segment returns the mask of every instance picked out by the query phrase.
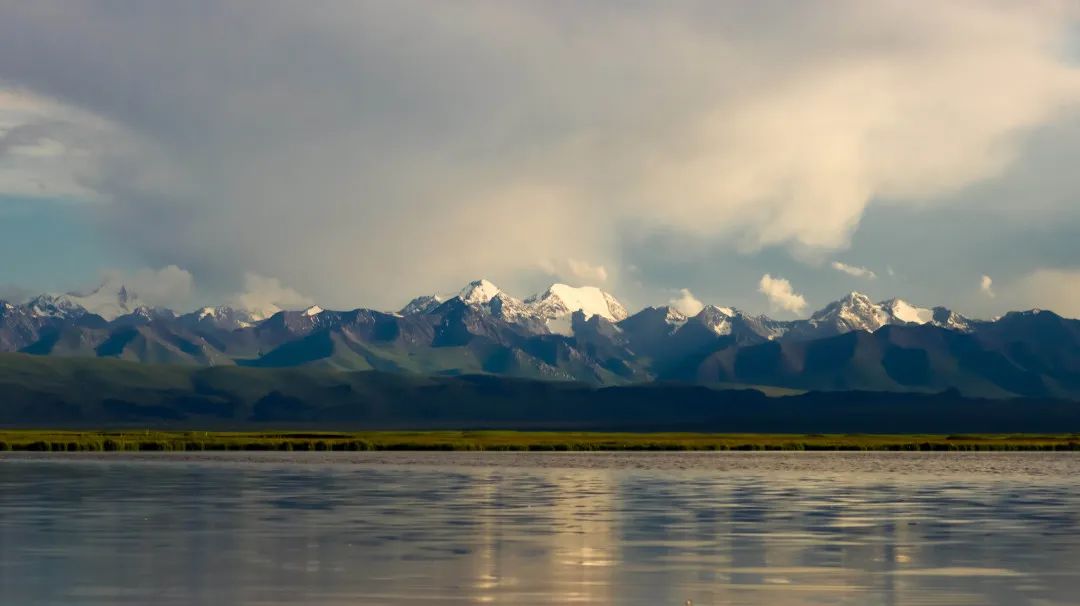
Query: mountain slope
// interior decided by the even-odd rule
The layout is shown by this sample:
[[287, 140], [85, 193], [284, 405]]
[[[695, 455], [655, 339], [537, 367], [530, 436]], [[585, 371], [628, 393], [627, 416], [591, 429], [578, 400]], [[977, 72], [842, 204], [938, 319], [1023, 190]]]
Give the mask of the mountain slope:
[[[952, 388], [967, 394], [989, 397], [1024, 396], [1079, 397], [1080, 393], [1080, 324], [1044, 312], [1043, 317], [1035, 316], [1013, 318], [1021, 327], [1003, 327], [995, 332], [967, 334], [931, 325], [888, 325], [873, 333], [855, 331], [816, 340], [791, 340], [725, 349], [714, 353], [697, 368], [696, 378], [700, 381], [750, 383], [806, 389], [831, 390], [867, 389], [899, 391], [935, 391]], [[1057, 337], [1053, 342], [1038, 334], [1040, 330], [1053, 331]]]
[[121, 284], [106, 300], [130, 307], [110, 320], [86, 309], [71, 296], [42, 296], [23, 304], [0, 302], [0, 350], [46, 356], [115, 358], [150, 363], [199, 366], [308, 367], [339, 371], [378, 370], [388, 372], [451, 376], [477, 373], [609, 385], [669, 380], [827, 390], [939, 391], [949, 387], [984, 396], [1080, 397], [1080, 323], [1044, 311], [1015, 312], [991, 322], [970, 320], [945, 308], [922, 308], [898, 299], [877, 302], [853, 292], [803, 320], [782, 321], [709, 304], [691, 318], [670, 307], [649, 307], [630, 316], [613, 296], [597, 288], [556, 284], [526, 300], [517, 299], [486, 280], [476, 280], [451, 297], [420, 297], [395, 314], [366, 309], [338, 311], [312, 306], [304, 310], [280, 311], [267, 318], [226, 306], [204, 308], [183, 315], [139, 305]]
[[0, 425], [11, 427], [89, 428], [171, 428], [192, 430], [220, 428], [291, 428], [307, 430], [388, 429], [545, 429], [819, 433], [849, 433], [1064, 432], [1080, 428], [1080, 403], [1040, 398], [1013, 400], [967, 399], [954, 392], [926, 394], [863, 392], [816, 392], [771, 399], [754, 390], [718, 390], [670, 383], [597, 389], [580, 383], [525, 380], [491, 376], [433, 377], [377, 372], [344, 372], [314, 368], [257, 369], [237, 367], [209, 368], [139, 364], [117, 360], [42, 357], [0, 353]]

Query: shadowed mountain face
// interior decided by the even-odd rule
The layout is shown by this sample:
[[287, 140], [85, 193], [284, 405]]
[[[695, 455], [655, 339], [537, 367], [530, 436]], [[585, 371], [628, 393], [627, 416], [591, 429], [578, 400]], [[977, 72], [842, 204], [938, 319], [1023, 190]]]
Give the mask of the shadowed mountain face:
[[[601, 388], [577, 382], [528, 380], [490, 375], [443, 377], [381, 372], [344, 372], [313, 368], [267, 368], [164, 366], [94, 358], [62, 358], [0, 353], [0, 426], [96, 427], [229, 428], [395, 429], [479, 428], [628, 430], [761, 431], [788, 433], [910, 432], [917, 433], [991, 432], [1068, 432], [1080, 429], [1080, 402], [1046, 398], [972, 399], [950, 390], [934, 393], [897, 393], [853, 391], [816, 392], [772, 398], [754, 390], [721, 390], [686, 384], [662, 383]], [[831, 343], [839, 360], [856, 345], [874, 337], [859, 335]], [[767, 372], [778, 347], [770, 347], [756, 360], [763, 365], [745, 371]]]
[[[859, 331], [811, 341], [782, 341], [717, 351], [698, 367], [700, 381], [729, 381], [821, 390], [858, 389], [931, 391], [949, 388], [991, 396], [1026, 395], [1031, 396], [1076, 395], [1080, 373], [1080, 342], [1076, 335], [1077, 322], [1043, 312], [1016, 320], [1012, 327], [988, 325], [978, 332], [962, 333], [934, 326], [885, 326], [873, 334]], [[1039, 336], [1040, 325], [1054, 326], [1055, 337], [1051, 339]]]
[[[953, 388], [978, 396], [1080, 397], [1080, 323], [1045, 311], [1015, 312], [990, 323], [970, 320], [943, 308], [921, 309], [896, 299], [877, 304], [855, 292], [803, 320], [784, 322], [709, 305], [690, 318], [669, 307], [647, 308], [629, 316], [615, 298], [601, 291], [556, 285], [542, 294], [525, 300], [514, 299], [487, 281], [476, 281], [456, 296], [421, 296], [398, 314], [370, 310], [330, 311], [315, 307], [302, 311], [282, 311], [262, 320], [256, 314], [226, 307], [206, 308], [189, 314], [139, 307], [108, 320], [79, 306], [74, 299], [40, 297], [23, 306], [0, 302], [0, 351], [47, 356], [115, 358], [148, 363], [201, 366], [308, 367], [342, 371], [365, 370], [433, 375], [489, 374], [612, 385], [670, 380], [715, 384], [766, 386], [806, 390], [938, 391]], [[125, 291], [123, 301], [107, 303], [114, 310], [134, 297]]]

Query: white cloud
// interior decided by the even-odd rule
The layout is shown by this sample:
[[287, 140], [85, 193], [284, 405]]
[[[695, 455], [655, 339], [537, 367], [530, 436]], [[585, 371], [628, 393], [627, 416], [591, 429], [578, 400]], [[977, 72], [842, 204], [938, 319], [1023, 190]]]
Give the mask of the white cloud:
[[[362, 301], [375, 307], [482, 275], [511, 276], [543, 259], [616, 259], [626, 229], [665, 229], [735, 244], [748, 251], [772, 244], [830, 251], [845, 247], [871, 199], [913, 205], [939, 203], [960, 189], [1000, 174], [1017, 160], [1024, 136], [1080, 102], [1080, 67], [1062, 49], [1078, 9], [1069, 2], [940, 2], [914, 11], [906, 0], [760, 3], [749, 11], [743, 1], [647, 3], [512, 3], [496, 0], [454, 2], [329, 3], [315, 12], [298, 3], [279, 3], [250, 10], [239, 4], [208, 14], [154, 5], [119, 16], [107, 3], [43, 1], [6, 5], [0, 25], [0, 82], [41, 99], [62, 99], [65, 111], [105, 122], [134, 148], [60, 132], [48, 137], [63, 149], [79, 149], [79, 175], [65, 180], [101, 199], [99, 223], [142, 258], [166, 259], [216, 278], [249, 270], [274, 275], [329, 302]], [[22, 158], [29, 168], [0, 178], [0, 187], [27, 190], [49, 180], [26, 175], [69, 175], [48, 154]], [[281, 38], [319, 41], [285, 51]], [[162, 73], [199, 74], [195, 77], [159, 78]], [[116, 62], [135, 52], [139, 62]]]
[[[1019, 281], [1016, 286], [1010, 288], [1010, 299], [1016, 299], [1016, 303], [1024, 307], [1048, 309], [1064, 316], [1080, 319], [1080, 269], [1061, 269], [1043, 268], [1032, 272]], [[1016, 295], [1012, 297], [1012, 291], [1016, 291]]]
[[73, 198], [83, 200], [98, 200], [98, 193], [82, 180], [99, 172], [104, 158], [97, 153], [106, 148], [119, 146], [119, 136], [105, 121], [89, 113], [25, 91], [0, 88], [0, 195], [31, 197]]
[[780, 278], [774, 278], [768, 274], [764, 274], [760, 280], [758, 291], [766, 296], [774, 310], [784, 310], [799, 315], [807, 308], [807, 302], [801, 294], [795, 293], [790, 282], [786, 279]]
[[693, 294], [689, 289], [684, 288], [679, 290], [680, 296], [668, 300], [668, 305], [683, 314], [689, 317], [695, 316], [704, 308], [704, 304], [697, 298]]
[[267, 277], [252, 273], [247, 273], [244, 277], [244, 292], [236, 294], [229, 303], [235, 307], [250, 311], [263, 316], [269, 316], [281, 310], [292, 310], [305, 308], [313, 304], [313, 300], [294, 289], [283, 285], [279, 279]]
[[143, 268], [135, 271], [115, 270], [104, 271], [103, 283], [113, 289], [122, 285], [140, 304], [155, 307], [165, 307], [182, 310], [184, 305], [192, 296], [194, 289], [194, 278], [190, 272], [175, 265], [169, 265], [159, 269]]
[[608, 273], [606, 269], [603, 265], [591, 265], [586, 262], [573, 259], [568, 259], [568, 263], [571, 271], [575, 276], [583, 280], [593, 280], [603, 282], [608, 279]]
[[991, 298], [996, 297], [996, 293], [993, 289], [993, 279], [987, 275], [982, 275], [980, 282], [980, 291], [985, 295]]
[[553, 276], [563, 276], [571, 278], [573, 282], [588, 285], [607, 281], [609, 275], [607, 269], [602, 265], [594, 265], [587, 262], [572, 258], [561, 260], [546, 260], [540, 263], [541, 270]]
[[832, 268], [843, 273], [856, 277], [868, 279], [872, 280], [877, 278], [876, 273], [868, 268], [850, 265], [839, 261], [834, 261], [830, 264]]

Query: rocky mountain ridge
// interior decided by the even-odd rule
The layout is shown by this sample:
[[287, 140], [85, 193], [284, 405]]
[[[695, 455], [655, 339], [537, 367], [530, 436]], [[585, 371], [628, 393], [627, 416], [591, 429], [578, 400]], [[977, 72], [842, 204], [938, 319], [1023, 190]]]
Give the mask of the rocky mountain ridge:
[[[1031, 395], [1080, 396], [1080, 323], [1045, 311], [1014, 312], [994, 321], [971, 320], [944, 308], [920, 308], [899, 299], [876, 302], [858, 292], [849, 294], [803, 320], [784, 321], [709, 304], [691, 317], [669, 306], [649, 307], [630, 315], [614, 296], [595, 288], [556, 284], [536, 295], [521, 300], [480, 279], [452, 296], [431, 295], [415, 299], [397, 313], [366, 309], [338, 311], [318, 307], [278, 312], [267, 318], [228, 306], [206, 307], [183, 315], [138, 304], [138, 295], [120, 287], [109, 298], [99, 290], [91, 297], [44, 295], [22, 304], [0, 302], [0, 351], [39, 355], [114, 358], [153, 363], [271, 367], [309, 366], [345, 370], [377, 370], [438, 375], [482, 373], [605, 384], [676, 380], [706, 384], [748, 385], [808, 389], [929, 390], [958, 387], [982, 396]], [[118, 313], [97, 313], [82, 302]]]

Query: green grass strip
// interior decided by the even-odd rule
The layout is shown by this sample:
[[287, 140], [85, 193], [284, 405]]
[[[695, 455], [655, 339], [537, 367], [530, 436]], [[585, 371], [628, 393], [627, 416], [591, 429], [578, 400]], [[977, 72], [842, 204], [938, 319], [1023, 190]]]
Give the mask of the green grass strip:
[[688, 433], [639, 433], [476, 431], [260, 432], [89, 431], [0, 430], [0, 451], [98, 452], [113, 451], [450, 451], [837, 451], [1080, 451], [1080, 434], [1042, 435], [834, 435]]

